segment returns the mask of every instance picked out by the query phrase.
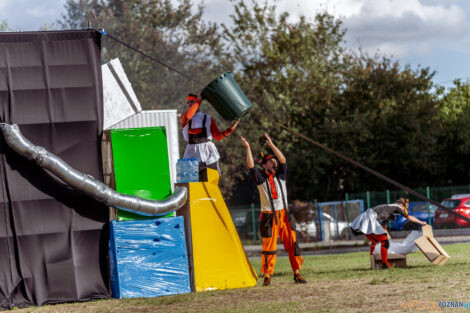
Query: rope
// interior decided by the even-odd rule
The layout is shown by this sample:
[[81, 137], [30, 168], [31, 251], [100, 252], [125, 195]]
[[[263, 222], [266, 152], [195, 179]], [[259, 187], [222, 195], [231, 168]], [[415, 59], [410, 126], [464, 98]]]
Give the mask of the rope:
[[[189, 76], [181, 72], [175, 68], [157, 59], [126, 43], [110, 35], [103, 30], [105, 29], [102, 29], [98, 30], [94, 29], [103, 35], [115, 41], [131, 50], [132, 50], [145, 57], [159, 64], [176, 73], [185, 78], [202, 86], [204, 86], [204, 83]], [[221, 97], [224, 97], [218, 91], [208, 86], [204, 87], [206, 88], [217, 94]]]
[[[305, 136], [274, 120], [266, 117], [275, 124], [297, 136], [302, 138], [310, 142], [332, 154], [354, 165], [399, 188], [413, 195], [422, 200], [430, 203], [470, 223], [470, 219], [460, 214], [455, 212], [448, 208], [433, 200], [390, 178], [364, 165], [329, 148], [310, 138]], [[202, 85], [200, 81], [194, 79], [188, 76], [174, 68], [151, 56], [114, 37], [105, 32], [102, 28], [99, 32], [103, 35], [138, 53], [147, 58], [163, 66], [189, 80]], [[214, 92], [218, 92], [212, 89]]]
[[105, 36], [117, 42], [131, 50], [132, 50], [145, 57], [161, 65], [178, 74], [187, 79], [196, 83], [201, 84], [201, 82], [190, 77], [171, 66], [164, 63], [155, 58], [124, 42], [110, 35], [103, 30], [105, 29], [99, 29], [101, 30], [96, 30], [104, 36]]

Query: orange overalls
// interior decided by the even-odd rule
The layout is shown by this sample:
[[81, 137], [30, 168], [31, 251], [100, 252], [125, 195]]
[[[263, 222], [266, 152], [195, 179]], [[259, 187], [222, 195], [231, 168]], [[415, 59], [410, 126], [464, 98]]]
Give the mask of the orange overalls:
[[[281, 191], [284, 209], [273, 212], [262, 212], [260, 224], [260, 232], [263, 239], [261, 256], [262, 260], [261, 272], [270, 276], [273, 274], [276, 260], [277, 246], [277, 240], [279, 236], [288, 254], [290, 263], [294, 273], [301, 269], [301, 265], [304, 261], [300, 254], [300, 250], [296, 241], [295, 226], [294, 221], [289, 218], [290, 215], [287, 210], [287, 204], [282, 187], [281, 186]], [[277, 193], [273, 179], [273, 175], [268, 175], [270, 179], [266, 180], [266, 184], [270, 198], [272, 208], [274, 208], [273, 199], [277, 199]], [[294, 229], [290, 226], [294, 224]]]
[[[291, 228], [288, 216], [285, 209], [279, 210], [274, 213], [264, 213], [262, 215], [267, 215], [267, 219], [272, 222], [272, 236], [263, 238], [262, 249], [262, 265], [261, 272], [270, 276], [273, 274], [276, 261], [277, 245], [277, 239], [280, 237], [285, 249], [288, 253], [290, 263], [293, 271], [295, 272], [301, 269], [301, 264], [303, 264], [303, 259], [299, 254], [299, 249], [297, 244], [295, 231]], [[277, 225], [275, 219], [279, 220]], [[275, 213], [276, 218], [272, 218]]]

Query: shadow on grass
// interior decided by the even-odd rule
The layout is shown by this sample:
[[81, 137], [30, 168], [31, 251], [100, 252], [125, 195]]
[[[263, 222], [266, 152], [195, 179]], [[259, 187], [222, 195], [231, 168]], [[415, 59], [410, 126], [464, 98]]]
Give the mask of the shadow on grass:
[[[304, 275], [306, 273], [316, 275], [326, 275], [334, 273], [339, 274], [343, 273], [358, 274], [369, 272], [377, 272], [367, 267], [357, 267], [355, 268], [340, 268], [327, 270], [311, 271], [307, 269], [303, 271]], [[429, 264], [411, 265], [406, 266], [408, 267], [400, 268], [395, 268], [391, 271], [399, 271], [417, 269], [434, 269], [439, 270], [440, 266], [434, 265], [430, 263]], [[443, 265], [447, 270], [455, 268], [456, 271], [460, 271], [463, 265], [468, 265], [468, 262], [458, 262], [454, 263], [451, 263]], [[274, 276], [283, 277], [288, 277], [292, 276], [292, 272], [288, 271], [280, 271], [274, 274]]]
[[317, 271], [316, 270], [315, 274], [322, 274], [339, 273], [346, 273], [344, 272], [353, 273], [360, 273], [372, 271], [372, 269], [368, 268], [360, 267], [362, 268], [346, 268], [333, 270]]
[[470, 263], [466, 262], [452, 262], [454, 263], [450, 263], [442, 265], [443, 266], [436, 265], [430, 264], [432, 263], [427, 264], [415, 265], [410, 265], [405, 268], [408, 269], [412, 269], [417, 268], [415, 269], [426, 268], [430, 268], [428, 267], [435, 268], [443, 268], [441, 267], [448, 268], [458, 268], [458, 270], [461, 270], [461, 266], [463, 265], [467, 265]]
[[[362, 273], [366, 272], [371, 271], [371, 269], [362, 267], [363, 268], [353, 268], [333, 269], [334, 270], [312, 271], [306, 270], [300, 272], [317, 275], [322, 275], [334, 273]], [[273, 276], [284, 277], [289, 277], [293, 275], [293, 273], [291, 272], [281, 271], [277, 273], [275, 272]]]

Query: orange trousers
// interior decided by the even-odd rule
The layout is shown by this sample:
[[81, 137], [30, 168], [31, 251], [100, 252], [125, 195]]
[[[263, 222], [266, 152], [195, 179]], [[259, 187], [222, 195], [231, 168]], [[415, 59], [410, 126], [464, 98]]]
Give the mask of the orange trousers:
[[277, 220], [277, 225], [276, 222], [276, 218], [272, 218], [272, 236], [263, 238], [261, 259], [262, 266], [261, 271], [262, 273], [271, 275], [273, 274], [276, 261], [277, 245], [278, 236], [280, 237], [285, 249], [288, 253], [290, 263], [293, 271], [295, 272], [301, 269], [301, 265], [304, 261], [300, 254], [300, 250], [296, 241], [296, 235], [289, 222], [288, 214], [286, 213], [285, 209], [272, 213], [263, 212], [263, 214], [276, 214]]

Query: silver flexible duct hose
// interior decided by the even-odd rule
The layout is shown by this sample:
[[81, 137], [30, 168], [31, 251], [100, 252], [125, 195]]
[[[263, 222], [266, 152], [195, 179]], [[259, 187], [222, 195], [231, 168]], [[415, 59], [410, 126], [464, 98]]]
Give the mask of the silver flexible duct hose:
[[159, 215], [177, 210], [183, 206], [187, 199], [188, 192], [186, 187], [177, 187], [175, 191], [169, 198], [160, 201], [154, 200], [147, 200], [134, 196], [122, 194], [89, 176], [74, 169], [61, 159], [44, 148], [33, 144], [21, 134], [18, 125], [11, 125], [1, 122], [0, 127], [6, 142], [12, 149], [27, 159], [35, 161], [40, 167], [50, 171], [68, 185], [78, 190], [82, 191], [107, 205], [142, 215], [151, 216]]

